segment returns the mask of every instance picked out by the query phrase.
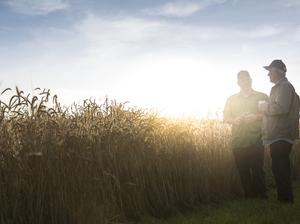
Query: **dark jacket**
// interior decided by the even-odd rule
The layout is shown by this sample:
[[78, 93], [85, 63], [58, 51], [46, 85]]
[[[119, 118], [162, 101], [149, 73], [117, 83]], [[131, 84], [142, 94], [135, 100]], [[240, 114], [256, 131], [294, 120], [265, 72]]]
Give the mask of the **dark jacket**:
[[281, 80], [272, 87], [270, 95], [269, 102], [268, 106], [264, 112], [262, 136], [263, 140], [268, 140], [287, 139], [294, 140], [299, 138], [299, 97], [291, 83], [286, 79], [288, 78], [284, 78]]

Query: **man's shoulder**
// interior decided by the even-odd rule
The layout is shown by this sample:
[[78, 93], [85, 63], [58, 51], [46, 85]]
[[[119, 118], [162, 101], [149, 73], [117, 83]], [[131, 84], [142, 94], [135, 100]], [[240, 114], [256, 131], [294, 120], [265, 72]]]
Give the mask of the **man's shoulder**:
[[254, 91], [254, 94], [259, 98], [263, 99], [267, 99], [268, 97], [268, 95], [262, 92], [256, 91]]
[[240, 94], [241, 93], [236, 93], [232, 95], [227, 98], [228, 103], [230, 101], [236, 100], [235, 99], [239, 98]]
[[284, 79], [284, 81], [280, 83], [279, 88], [280, 89], [282, 90], [280, 91], [295, 91], [295, 89], [293, 85], [286, 79], [285, 81]]
[[290, 81], [286, 80], [280, 84], [283, 86], [285, 86], [290, 88], [294, 88]]

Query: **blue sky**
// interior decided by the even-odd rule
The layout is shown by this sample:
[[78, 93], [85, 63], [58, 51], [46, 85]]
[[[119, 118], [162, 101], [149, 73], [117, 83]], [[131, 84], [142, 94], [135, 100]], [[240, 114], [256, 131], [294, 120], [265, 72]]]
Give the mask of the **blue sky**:
[[10, 87], [17, 85], [26, 90], [30, 91], [36, 87], [49, 88], [66, 104], [91, 97], [102, 100], [105, 96], [122, 101], [130, 101], [130, 105], [156, 109], [166, 114], [204, 116], [211, 112], [222, 109], [227, 97], [237, 91], [236, 75], [239, 70], [246, 69], [252, 74], [255, 89], [268, 93], [271, 87], [266, 72], [261, 68], [276, 58], [282, 59], [288, 67], [287, 76], [300, 91], [300, 0], [270, 0], [266, 1], [250, 0], [163, 0], [142, 1], [134, 0], [113, 0], [107, 1], [83, 0], [0, 0], [0, 76], [1, 88]]

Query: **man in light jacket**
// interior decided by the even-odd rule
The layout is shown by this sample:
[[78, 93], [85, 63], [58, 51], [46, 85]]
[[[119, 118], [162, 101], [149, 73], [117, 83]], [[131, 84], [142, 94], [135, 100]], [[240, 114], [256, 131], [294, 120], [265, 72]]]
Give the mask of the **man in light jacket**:
[[275, 84], [272, 88], [268, 102], [259, 102], [258, 108], [264, 114], [263, 119], [263, 126], [262, 135], [263, 143], [270, 146], [270, 150], [272, 161], [272, 171], [275, 179], [277, 190], [277, 197], [280, 202], [294, 203], [294, 200], [291, 179], [291, 175], [290, 160], [289, 156], [294, 142], [299, 136], [299, 98], [292, 84], [287, 80], [286, 75], [287, 70], [285, 64], [280, 60], [273, 60], [269, 66], [264, 66], [265, 69], [269, 71], [268, 75], [271, 82]]

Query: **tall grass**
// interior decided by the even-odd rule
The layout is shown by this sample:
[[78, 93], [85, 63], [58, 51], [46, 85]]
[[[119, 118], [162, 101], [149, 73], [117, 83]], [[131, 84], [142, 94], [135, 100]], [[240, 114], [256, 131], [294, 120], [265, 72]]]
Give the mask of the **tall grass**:
[[180, 211], [193, 208], [205, 203], [214, 202], [240, 196], [242, 192], [230, 149], [230, 127], [216, 120], [168, 119], [151, 112], [140, 109], [128, 107], [124, 104], [106, 100], [101, 105], [91, 100], [87, 100], [81, 105], [74, 104], [68, 108], [61, 107], [56, 95], [52, 97], [49, 90], [39, 90], [33, 97], [16, 88], [15, 93], [8, 89], [2, 94], [13, 94], [7, 102], [1, 101], [0, 110], [0, 223], [28, 223], [32, 224], [61, 223], [81, 224], [86, 223], [119, 223], [126, 220], [138, 220], [143, 216], [165, 217]]

